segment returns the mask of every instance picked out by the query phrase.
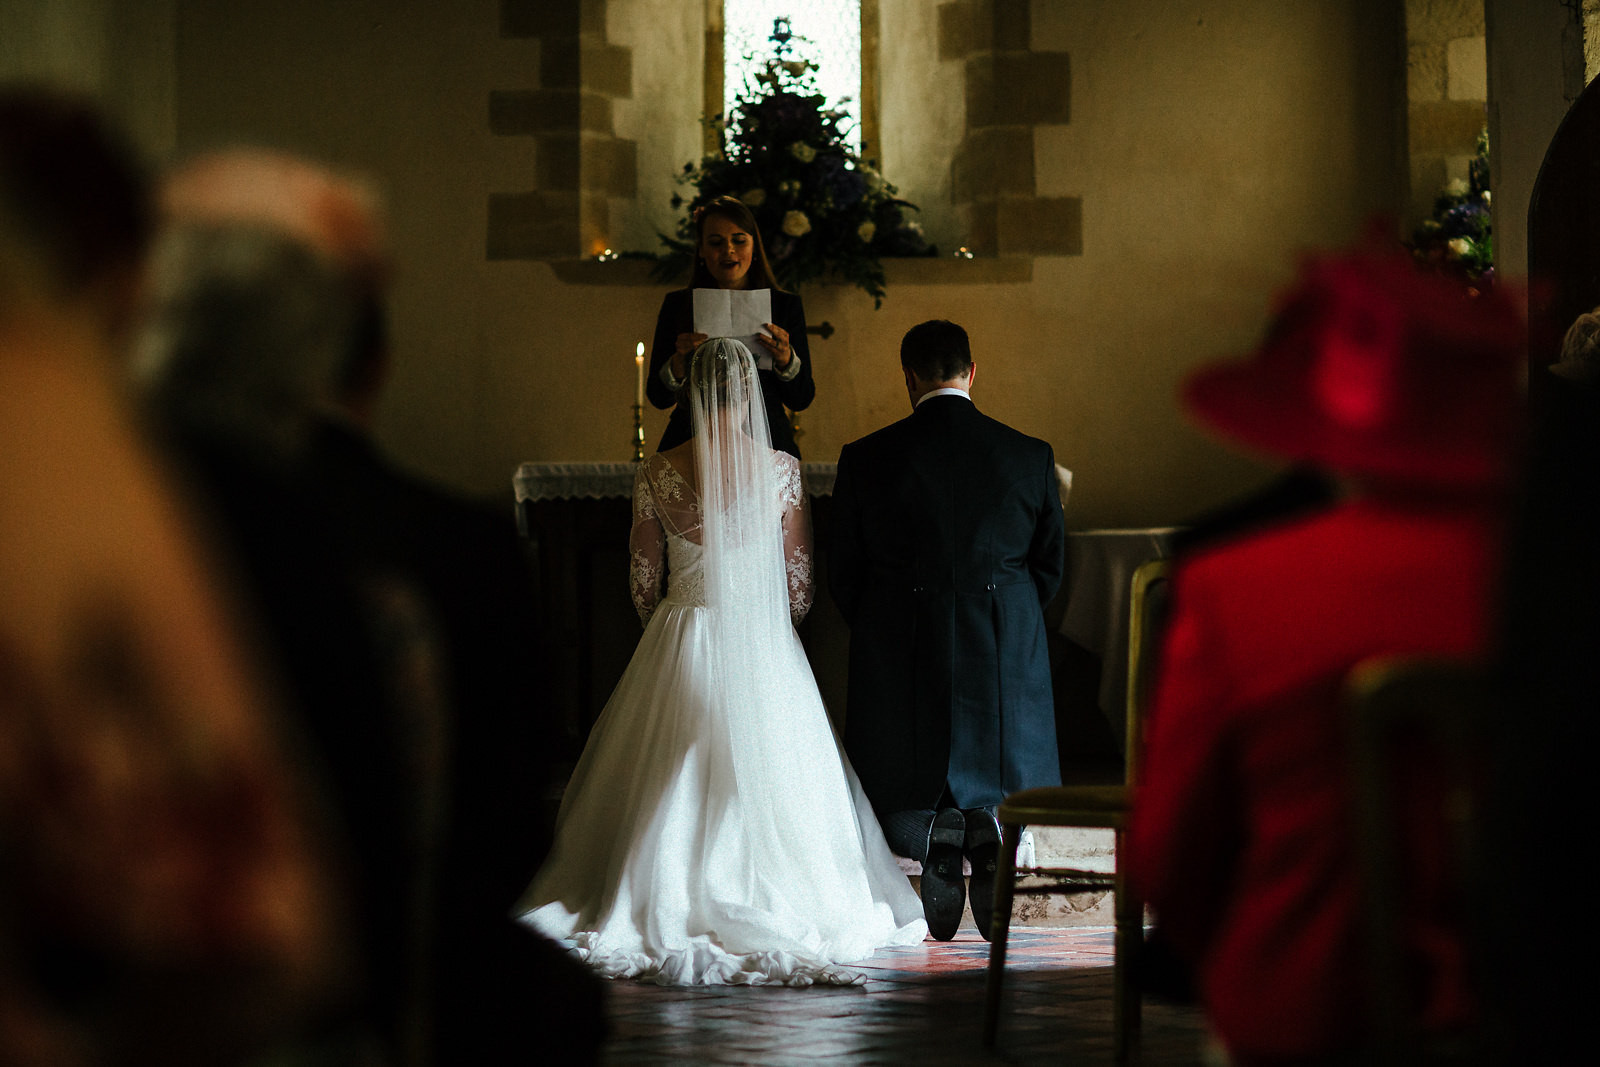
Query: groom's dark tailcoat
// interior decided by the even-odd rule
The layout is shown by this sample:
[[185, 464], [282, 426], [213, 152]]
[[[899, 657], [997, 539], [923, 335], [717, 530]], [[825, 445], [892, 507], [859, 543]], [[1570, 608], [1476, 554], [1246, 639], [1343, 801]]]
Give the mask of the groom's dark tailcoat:
[[964, 395], [927, 397], [911, 416], [847, 446], [841, 451], [830, 526], [829, 587], [851, 631], [845, 745], [866, 792], [879, 812], [938, 808], [946, 783], [961, 809], [990, 805], [1017, 789], [1060, 783], [1043, 606], [1059, 587], [1063, 566], [1064, 528], [1051, 447], [980, 413]]

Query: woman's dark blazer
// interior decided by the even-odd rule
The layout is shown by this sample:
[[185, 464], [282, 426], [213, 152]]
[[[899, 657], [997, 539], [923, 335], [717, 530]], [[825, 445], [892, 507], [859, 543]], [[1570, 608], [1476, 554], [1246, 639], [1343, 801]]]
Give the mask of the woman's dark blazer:
[[[772, 289], [772, 322], [788, 333], [793, 354], [801, 361], [799, 373], [790, 381], [781, 381], [775, 371], [763, 370], [758, 372], [774, 449], [800, 456], [785, 409], [802, 411], [812, 402], [815, 391], [803, 306], [798, 294]], [[666, 293], [660, 310], [654, 334], [645, 394], [657, 409], [674, 408], [657, 449], [662, 452], [688, 440], [692, 435], [688, 405], [677, 405], [678, 396], [660, 378], [660, 369], [671, 360], [679, 333], [693, 332], [693, 290], [687, 288]]]

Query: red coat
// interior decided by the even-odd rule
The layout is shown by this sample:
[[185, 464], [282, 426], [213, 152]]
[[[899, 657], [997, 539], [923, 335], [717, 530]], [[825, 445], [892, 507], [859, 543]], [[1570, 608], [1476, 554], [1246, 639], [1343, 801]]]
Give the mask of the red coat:
[[[1128, 871], [1178, 948], [1196, 965], [1202, 999], [1213, 1027], [1241, 1064], [1335, 1052], [1359, 1039], [1363, 1018], [1361, 913], [1339, 690], [1347, 670], [1365, 658], [1391, 653], [1475, 658], [1485, 651], [1489, 583], [1494, 557], [1486, 522], [1460, 511], [1404, 509], [1363, 500], [1195, 556], [1175, 576], [1171, 619], [1148, 722], [1147, 759], [1130, 831]], [[1428, 1016], [1439, 1024], [1459, 1020], [1465, 1005], [1459, 942], [1445, 925], [1411, 931], [1432, 959]]]

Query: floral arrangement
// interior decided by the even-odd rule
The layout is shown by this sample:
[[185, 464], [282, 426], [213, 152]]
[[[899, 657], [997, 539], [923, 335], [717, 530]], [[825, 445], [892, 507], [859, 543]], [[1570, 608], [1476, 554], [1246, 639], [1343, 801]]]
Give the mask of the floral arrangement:
[[1470, 285], [1483, 288], [1493, 284], [1493, 245], [1490, 206], [1488, 132], [1486, 128], [1478, 135], [1476, 156], [1469, 165], [1469, 178], [1453, 180], [1436, 198], [1433, 214], [1414, 232], [1410, 246], [1416, 259], [1437, 271], [1458, 277]]
[[660, 281], [683, 275], [696, 256], [694, 212], [719, 195], [734, 196], [752, 210], [778, 284], [791, 290], [814, 280], [840, 281], [864, 289], [880, 307], [885, 294], [885, 274], [879, 257], [936, 254], [908, 215], [916, 206], [900, 198], [871, 161], [864, 161], [846, 140], [845, 114], [827, 107], [816, 86], [814, 61], [796, 55], [787, 19], [777, 19], [772, 36], [774, 53], [761, 70], [748, 77], [731, 114], [706, 121], [725, 134], [724, 154], [685, 165], [679, 181], [696, 189], [692, 197], [673, 195], [672, 207], [687, 208], [674, 237], [660, 236], [669, 251], [660, 257], [654, 274]]

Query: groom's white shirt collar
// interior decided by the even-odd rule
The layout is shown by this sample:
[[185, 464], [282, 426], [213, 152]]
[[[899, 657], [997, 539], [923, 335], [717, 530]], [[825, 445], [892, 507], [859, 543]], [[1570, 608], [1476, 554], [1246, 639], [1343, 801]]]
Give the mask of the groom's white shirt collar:
[[917, 399], [915, 407], [920, 407], [922, 403], [934, 397], [950, 395], [962, 396], [970, 401], [970, 396], [967, 390], [953, 387], [947, 387], [930, 391]]

